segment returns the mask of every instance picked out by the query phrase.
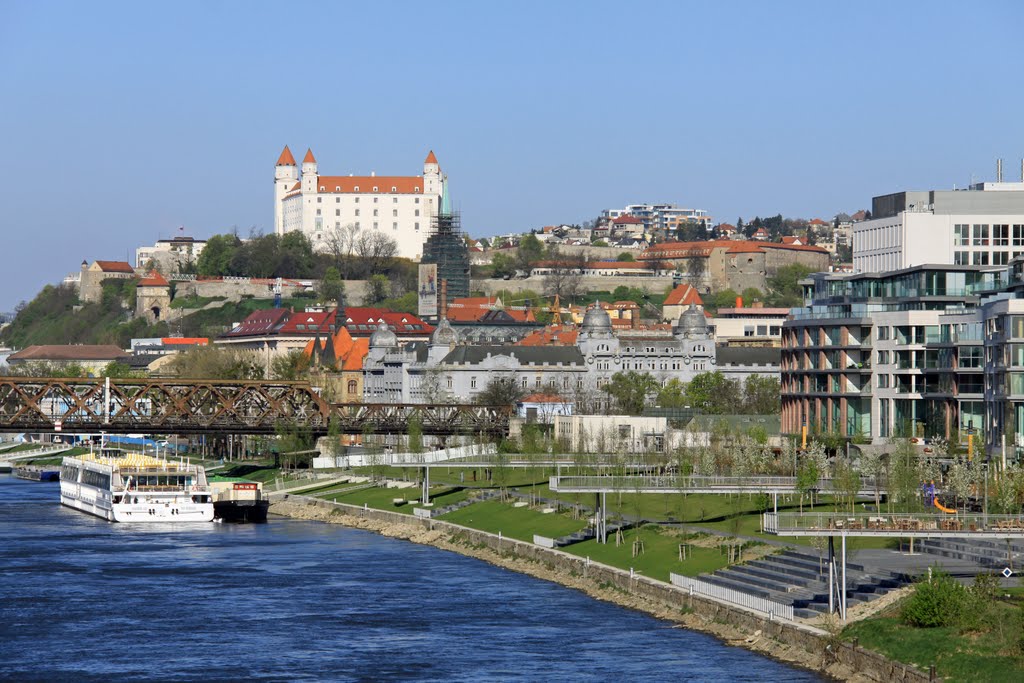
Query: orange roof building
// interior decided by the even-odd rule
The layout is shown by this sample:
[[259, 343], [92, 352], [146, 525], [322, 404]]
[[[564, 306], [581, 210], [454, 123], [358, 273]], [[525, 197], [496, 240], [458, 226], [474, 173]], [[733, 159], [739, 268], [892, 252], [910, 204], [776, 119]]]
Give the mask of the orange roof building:
[[352, 224], [359, 229], [375, 229], [395, 239], [398, 245], [398, 256], [419, 260], [432, 219], [440, 207], [446, 181], [434, 152], [430, 151], [425, 160], [420, 175], [377, 175], [374, 171], [367, 174], [320, 175], [317, 159], [308, 148], [300, 170], [296, 165], [289, 147], [285, 146], [275, 167], [275, 232], [280, 235], [291, 231], [302, 231], [316, 248], [324, 249], [333, 231]]

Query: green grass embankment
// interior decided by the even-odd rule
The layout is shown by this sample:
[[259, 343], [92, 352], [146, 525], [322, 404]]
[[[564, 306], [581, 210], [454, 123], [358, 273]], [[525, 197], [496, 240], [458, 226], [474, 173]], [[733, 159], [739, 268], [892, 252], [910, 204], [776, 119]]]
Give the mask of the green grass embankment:
[[[717, 547], [702, 547], [694, 544], [706, 537], [676, 533], [673, 529], [648, 525], [639, 529], [630, 529], [622, 533], [621, 543], [617, 545], [611, 536], [605, 544], [598, 543], [596, 539], [569, 546], [563, 549], [569, 553], [623, 569], [633, 569], [647, 577], [668, 582], [672, 573], [695, 577], [702, 573], [711, 573], [728, 565], [728, 556]], [[679, 545], [685, 543], [689, 547], [686, 560], [679, 560]], [[637, 540], [642, 542], [642, 552], [634, 556], [634, 544]]]
[[496, 534], [500, 532], [505, 536], [532, 543], [534, 534], [551, 538], [567, 535], [585, 528], [587, 522], [582, 519], [572, 519], [569, 515], [556, 512], [547, 514], [525, 507], [517, 507], [497, 501], [483, 501], [438, 517], [442, 520]]
[[900, 618], [902, 602], [885, 611], [882, 615], [857, 622], [845, 628], [840, 636], [847, 640], [857, 639], [860, 645], [926, 671], [935, 664], [937, 675], [948, 683], [999, 683], [1024, 680], [1024, 609], [1019, 599], [1002, 598], [989, 606], [990, 611], [983, 621], [969, 628], [953, 626], [922, 628], [909, 625]]

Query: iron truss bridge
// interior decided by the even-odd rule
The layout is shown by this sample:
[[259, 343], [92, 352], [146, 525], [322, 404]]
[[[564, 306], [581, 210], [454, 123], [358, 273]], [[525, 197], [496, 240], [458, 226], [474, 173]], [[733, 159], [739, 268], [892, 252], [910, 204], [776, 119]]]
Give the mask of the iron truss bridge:
[[0, 431], [90, 433], [216, 434], [273, 434], [281, 428], [307, 428], [317, 437], [331, 432], [347, 434], [406, 434], [411, 421], [418, 420], [424, 434], [440, 436], [463, 434], [507, 435], [512, 408], [504, 406], [409, 404], [331, 404], [323, 399], [316, 388], [304, 382], [236, 381], [221, 380], [14, 378], [0, 376]]

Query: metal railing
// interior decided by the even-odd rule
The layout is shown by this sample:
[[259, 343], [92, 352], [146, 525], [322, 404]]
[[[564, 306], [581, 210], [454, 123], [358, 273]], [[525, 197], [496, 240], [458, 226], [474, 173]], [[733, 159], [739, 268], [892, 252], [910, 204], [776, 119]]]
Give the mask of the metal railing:
[[723, 587], [698, 579], [671, 573], [670, 580], [673, 585], [694, 594], [717, 599], [747, 608], [764, 614], [770, 618], [780, 618], [792, 621], [794, 617], [793, 606], [784, 604], [777, 601]]
[[[697, 489], [704, 490], [720, 489], [724, 492], [728, 490], [768, 491], [775, 490], [795, 491], [797, 487], [797, 478], [785, 476], [704, 476], [700, 475], [682, 476], [609, 476], [592, 475], [588, 476], [553, 476], [548, 479], [551, 490], [571, 492], [575, 491], [588, 492], [597, 490], [604, 491], [642, 491], [683, 492]], [[886, 481], [871, 477], [861, 477], [858, 493], [880, 491], [886, 491]], [[819, 479], [813, 488], [820, 492], [833, 492], [835, 488], [833, 479]]]
[[937, 535], [956, 533], [961, 535], [1004, 533], [1015, 535], [1024, 535], [1024, 515], [1002, 515], [979, 513], [899, 513], [895, 514], [867, 513], [846, 514], [839, 512], [768, 512], [763, 515], [764, 530], [769, 533], [795, 535], [806, 533], [810, 535], [835, 534], [854, 532], [860, 535], [911, 533], [922, 534], [933, 533]]

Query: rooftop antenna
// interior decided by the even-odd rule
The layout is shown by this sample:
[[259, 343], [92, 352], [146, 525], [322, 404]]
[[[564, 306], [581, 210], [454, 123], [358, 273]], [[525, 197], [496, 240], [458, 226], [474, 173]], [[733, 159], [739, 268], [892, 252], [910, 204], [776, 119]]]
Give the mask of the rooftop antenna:
[[997, 162], [996, 182], [1001, 183], [1003, 179], [1002, 176], [1002, 159], [998, 157]]

